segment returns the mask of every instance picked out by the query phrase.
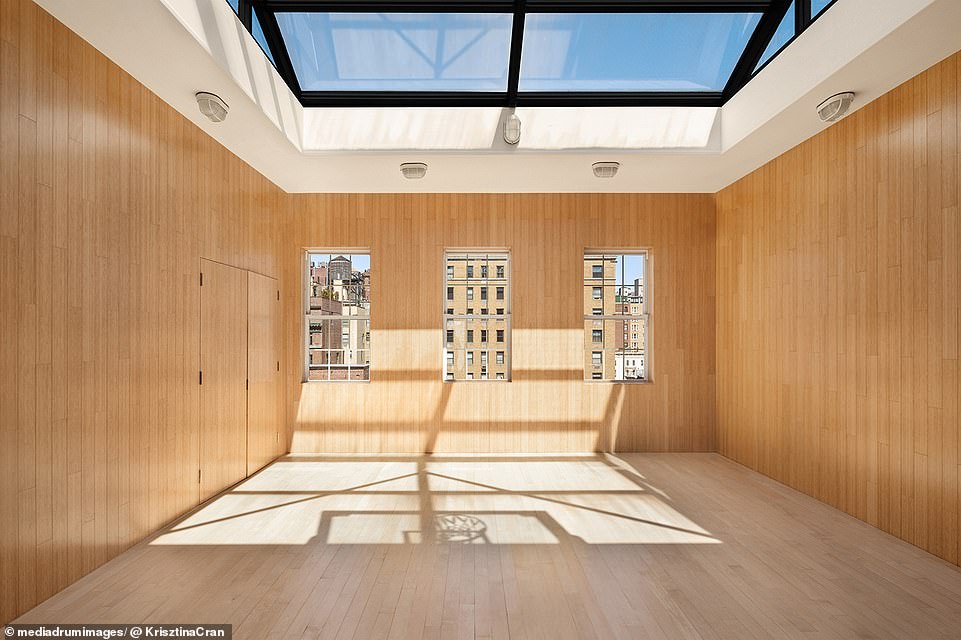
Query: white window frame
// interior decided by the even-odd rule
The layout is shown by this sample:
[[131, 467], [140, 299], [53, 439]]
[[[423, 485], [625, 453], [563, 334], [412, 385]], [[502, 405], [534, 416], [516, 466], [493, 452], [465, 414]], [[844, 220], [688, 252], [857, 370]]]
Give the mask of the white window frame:
[[[583, 261], [592, 256], [630, 256], [643, 255], [645, 259], [644, 292], [640, 315], [611, 314], [593, 315], [593, 306], [591, 312], [584, 311], [584, 322], [624, 321], [625, 333], [629, 327], [636, 331], [635, 321], [642, 320], [646, 329], [644, 351], [640, 356], [644, 363], [645, 378], [641, 380], [634, 379], [608, 380], [595, 378], [598, 372], [591, 372], [590, 380], [585, 370], [584, 381], [588, 383], [629, 384], [654, 384], [652, 351], [653, 339], [653, 290], [654, 272], [652, 250], [647, 246], [637, 248], [584, 248], [581, 271], [583, 274]], [[587, 331], [584, 332], [585, 350], [596, 351], [592, 328], [591, 341], [587, 342]], [[587, 286], [592, 286], [591, 299], [595, 301], [594, 295], [595, 285], [581, 282], [582, 289]], [[607, 337], [602, 333], [601, 345]], [[603, 300], [603, 287], [601, 287], [601, 300]], [[593, 269], [590, 278], [594, 280]]]
[[[309, 288], [311, 283], [310, 268], [311, 262], [310, 258], [312, 254], [329, 255], [366, 255], [370, 261], [371, 277], [372, 283], [374, 278], [372, 253], [370, 247], [337, 247], [333, 248], [317, 247], [303, 249], [303, 262], [301, 292], [302, 299], [303, 321], [301, 350], [303, 359], [302, 382], [311, 384], [318, 383], [342, 383], [359, 384], [370, 383], [373, 376], [374, 353], [373, 340], [369, 336], [367, 375], [366, 379], [355, 380], [350, 378], [343, 380], [310, 380], [310, 297]], [[324, 321], [359, 321], [365, 318], [340, 315], [323, 316]], [[366, 319], [369, 334], [373, 334], [373, 318], [369, 313]]]
[[[504, 319], [505, 338], [503, 343], [496, 343], [505, 354], [504, 363], [506, 373], [503, 378], [491, 377], [484, 371], [478, 379], [469, 372], [470, 378], [463, 380], [457, 380], [446, 371], [442, 377], [444, 382], [510, 382], [512, 378], [512, 350], [511, 346], [512, 326], [511, 301], [512, 295], [512, 254], [509, 248], [446, 248], [443, 254], [444, 291], [451, 287], [448, 266], [448, 256], [461, 254], [476, 255], [506, 255], [506, 263], [503, 276], [495, 276], [495, 280], [505, 279], [503, 303], [503, 314], [491, 313], [490, 307], [481, 307], [480, 310], [487, 309], [487, 314], [447, 314], [448, 301], [445, 296], [443, 308], [442, 325], [445, 351], [447, 350], [446, 333], [449, 320]], [[493, 343], [489, 341], [467, 342], [465, 333], [465, 351], [482, 351], [482, 360], [485, 352], [489, 352]], [[491, 285], [486, 283], [469, 285], [464, 289], [472, 289], [479, 286], [487, 290]], [[477, 331], [486, 331], [489, 339], [493, 330], [489, 327]], [[467, 299], [465, 292], [465, 299], [468, 304], [475, 301], [474, 295]], [[474, 336], [478, 339], [482, 337], [482, 333]], [[483, 278], [475, 275], [475, 279], [484, 280]], [[490, 269], [486, 280], [490, 280]], [[495, 269], [494, 274], [500, 273]]]

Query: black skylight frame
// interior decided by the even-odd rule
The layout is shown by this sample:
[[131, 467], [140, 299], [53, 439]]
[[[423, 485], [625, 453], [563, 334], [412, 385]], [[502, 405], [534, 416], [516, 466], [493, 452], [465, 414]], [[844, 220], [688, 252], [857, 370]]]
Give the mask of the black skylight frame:
[[[557, 107], [596, 106], [640, 107], [647, 106], [720, 107], [771, 61], [758, 65], [791, 4], [791, 0], [405, 0], [239, 0], [239, 17], [247, 30], [252, 32], [253, 12], [257, 15], [278, 72], [304, 107]], [[505, 92], [449, 91], [305, 91], [301, 89], [276, 18], [276, 12], [386, 13], [508, 13], [513, 15], [507, 85]], [[761, 13], [762, 17], [722, 91], [663, 92], [587, 91], [523, 92], [518, 91], [525, 18], [530, 13]], [[811, 17], [811, 0], [796, 0], [795, 36], [770, 59], [775, 57], [818, 17]]]

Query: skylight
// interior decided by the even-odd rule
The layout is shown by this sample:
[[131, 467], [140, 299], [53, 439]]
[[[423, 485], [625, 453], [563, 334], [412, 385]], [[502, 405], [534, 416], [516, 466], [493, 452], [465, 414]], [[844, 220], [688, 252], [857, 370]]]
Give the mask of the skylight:
[[512, 0], [227, 0], [304, 107], [417, 106], [510, 107], [537, 106], [723, 106], [757, 71], [832, 2], [826, 0]]

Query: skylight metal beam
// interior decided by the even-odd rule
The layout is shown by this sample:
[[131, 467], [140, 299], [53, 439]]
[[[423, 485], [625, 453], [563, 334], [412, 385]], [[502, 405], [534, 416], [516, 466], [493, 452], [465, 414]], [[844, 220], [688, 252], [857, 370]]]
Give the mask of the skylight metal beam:
[[[272, 11], [283, 12], [342, 12], [361, 13], [398, 12], [407, 13], [430, 12], [472, 12], [495, 13], [514, 12], [517, 4], [511, 0], [282, 0], [259, 0], [259, 4]], [[588, 13], [620, 12], [643, 13], [680, 13], [693, 12], [710, 13], [763, 12], [779, 0], [527, 0], [525, 11], [559, 13], [567, 12]]]
[[[445, 107], [586, 106], [695, 106], [720, 107], [749, 81], [792, 0], [239, 0], [239, 14], [244, 25], [251, 33], [254, 13], [259, 21], [278, 72], [305, 107]], [[277, 19], [277, 12], [304, 13], [469, 13], [508, 14], [513, 15], [506, 91], [306, 91], [301, 88]], [[762, 17], [722, 91], [547, 91], [541, 92], [519, 91], [522, 50], [527, 15], [535, 13], [573, 13], [594, 14], [613, 13], [763, 13]], [[797, 0], [797, 35], [813, 21], [811, 13], [812, 0]]]
[[750, 79], [754, 70], [760, 61], [768, 45], [771, 41], [790, 6], [791, 0], [774, 0], [770, 9], [765, 12], [734, 69], [723, 91], [725, 101], [739, 91]]

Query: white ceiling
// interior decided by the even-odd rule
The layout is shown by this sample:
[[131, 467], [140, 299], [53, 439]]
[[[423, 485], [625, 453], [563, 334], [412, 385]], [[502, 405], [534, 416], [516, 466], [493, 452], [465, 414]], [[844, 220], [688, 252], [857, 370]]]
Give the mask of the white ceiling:
[[[961, 0], [840, 0], [721, 109], [517, 109], [523, 124], [522, 143], [513, 148], [503, 143], [499, 133], [504, 114], [498, 109], [303, 109], [224, 0], [37, 0], [39, 4], [204, 130], [288, 192], [716, 192], [823, 129], [814, 108], [825, 97], [848, 89], [857, 92], [857, 109], [961, 48]], [[213, 125], [199, 113], [193, 94], [200, 89], [217, 93], [231, 105], [226, 122]], [[411, 160], [429, 163], [428, 177], [414, 182], [403, 179], [397, 165]], [[594, 179], [590, 165], [598, 160], [619, 160], [622, 168], [615, 179]]]

